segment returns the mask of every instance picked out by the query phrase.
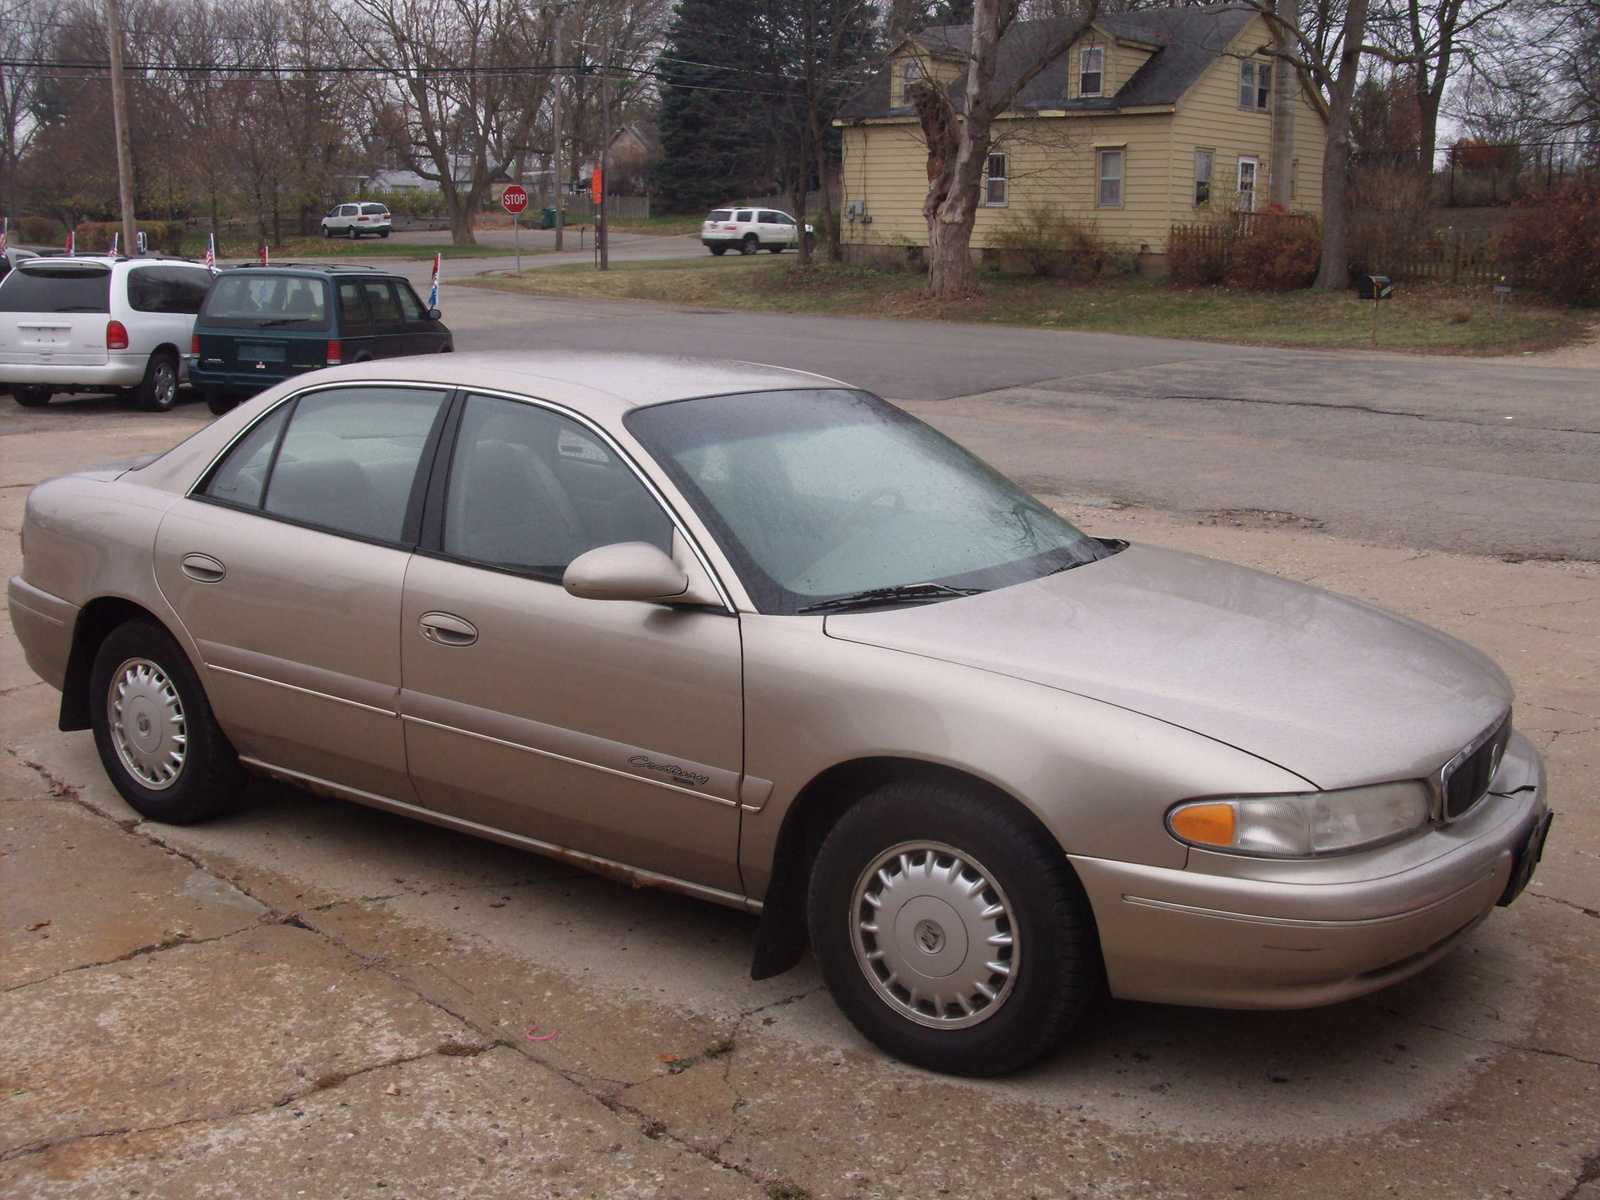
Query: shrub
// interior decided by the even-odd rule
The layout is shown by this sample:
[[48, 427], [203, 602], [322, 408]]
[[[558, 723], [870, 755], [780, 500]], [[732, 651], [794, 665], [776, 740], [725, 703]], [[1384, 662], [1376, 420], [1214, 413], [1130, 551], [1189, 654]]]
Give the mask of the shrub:
[[1038, 276], [1090, 280], [1125, 272], [1127, 255], [1101, 237], [1096, 223], [1075, 221], [1050, 205], [1034, 204], [1018, 210], [1011, 210], [989, 241], [1002, 256], [1019, 260]]
[[1581, 180], [1539, 198], [1526, 197], [1515, 205], [1511, 217], [1494, 239], [1493, 247], [1501, 269], [1510, 280], [1573, 303], [1600, 304], [1600, 180]]
[[1413, 262], [1437, 244], [1433, 240], [1434, 217], [1431, 174], [1406, 166], [1363, 166], [1353, 172], [1349, 247], [1352, 271], [1356, 275], [1380, 273], [1397, 280], [1409, 277]]
[[36, 245], [49, 245], [63, 243], [65, 236], [65, 227], [56, 220], [38, 216], [24, 216], [17, 221], [15, 227], [19, 234], [21, 241]]
[[1268, 212], [1255, 215], [1244, 222], [1244, 231], [1235, 240], [1227, 258], [1223, 281], [1232, 286], [1265, 291], [1284, 291], [1307, 287], [1314, 281], [1320, 262], [1321, 239], [1319, 225], [1308, 216]]
[[[136, 228], [145, 233], [150, 252], [180, 255], [184, 227], [182, 222], [136, 221]], [[75, 250], [81, 253], [102, 253], [110, 250], [113, 233], [120, 233], [122, 222], [86, 222], [77, 226], [74, 232]], [[120, 246], [120, 251], [127, 252], [128, 247]]]

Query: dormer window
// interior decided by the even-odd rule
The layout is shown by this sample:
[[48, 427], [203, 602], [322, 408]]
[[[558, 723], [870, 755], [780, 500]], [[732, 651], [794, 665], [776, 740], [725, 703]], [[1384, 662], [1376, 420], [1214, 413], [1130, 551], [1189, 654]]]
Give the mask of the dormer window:
[[1084, 97], [1098, 97], [1102, 95], [1104, 76], [1104, 48], [1099, 46], [1087, 46], [1080, 49], [1080, 63], [1079, 96]]
[[1239, 103], [1241, 108], [1254, 111], [1268, 111], [1270, 106], [1272, 66], [1267, 64], [1244, 60], [1240, 65]]
[[898, 103], [903, 106], [913, 104], [912, 87], [924, 77], [923, 67], [920, 58], [908, 58], [900, 61], [897, 81], [899, 96]]

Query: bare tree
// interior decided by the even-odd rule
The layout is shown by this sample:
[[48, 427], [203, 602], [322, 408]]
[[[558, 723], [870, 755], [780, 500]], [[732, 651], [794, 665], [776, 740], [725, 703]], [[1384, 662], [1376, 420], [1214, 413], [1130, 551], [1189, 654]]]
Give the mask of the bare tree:
[[[1019, 0], [976, 0], [966, 53], [967, 69], [959, 86], [947, 89], [925, 75], [909, 89], [928, 149], [928, 187], [922, 211], [928, 226], [929, 276], [927, 294], [937, 299], [955, 299], [973, 295], [977, 286], [970, 245], [995, 120], [1010, 107], [1025, 87], [1067, 50], [1085, 24], [1092, 22], [1099, 9], [1099, 0], [1088, 0], [1080, 16], [1019, 21]], [[1017, 68], [997, 87], [996, 74], [1002, 39], [1009, 38], [1008, 53]]]
[[[0, 67], [0, 206], [13, 220], [18, 216], [21, 164], [40, 128], [35, 108], [40, 92], [44, 68], [33, 66]], [[60, 9], [59, 0], [15, 0], [0, 4], [0, 57], [19, 62], [39, 61], [47, 57], [54, 40]]]

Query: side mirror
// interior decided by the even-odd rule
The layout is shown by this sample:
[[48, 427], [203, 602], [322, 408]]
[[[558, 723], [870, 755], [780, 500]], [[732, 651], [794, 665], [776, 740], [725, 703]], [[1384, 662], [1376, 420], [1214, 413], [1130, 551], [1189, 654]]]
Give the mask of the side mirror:
[[437, 321], [442, 319], [442, 314], [440, 310], [436, 308], [429, 308], [425, 314], [425, 319], [431, 321]]
[[689, 587], [689, 576], [668, 555], [655, 546], [644, 542], [625, 542], [595, 548], [579, 556], [571, 562], [564, 573], [563, 586], [570, 594], [583, 598], [602, 600], [667, 601], [684, 596]]

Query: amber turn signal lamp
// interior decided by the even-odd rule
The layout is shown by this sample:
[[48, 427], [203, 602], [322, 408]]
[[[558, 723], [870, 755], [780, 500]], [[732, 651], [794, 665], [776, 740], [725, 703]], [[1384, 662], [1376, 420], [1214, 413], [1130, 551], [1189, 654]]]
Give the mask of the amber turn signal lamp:
[[1218, 846], [1230, 846], [1234, 842], [1236, 827], [1236, 814], [1233, 805], [1226, 803], [1202, 803], [1183, 807], [1172, 814], [1170, 821], [1173, 832], [1187, 841]]

